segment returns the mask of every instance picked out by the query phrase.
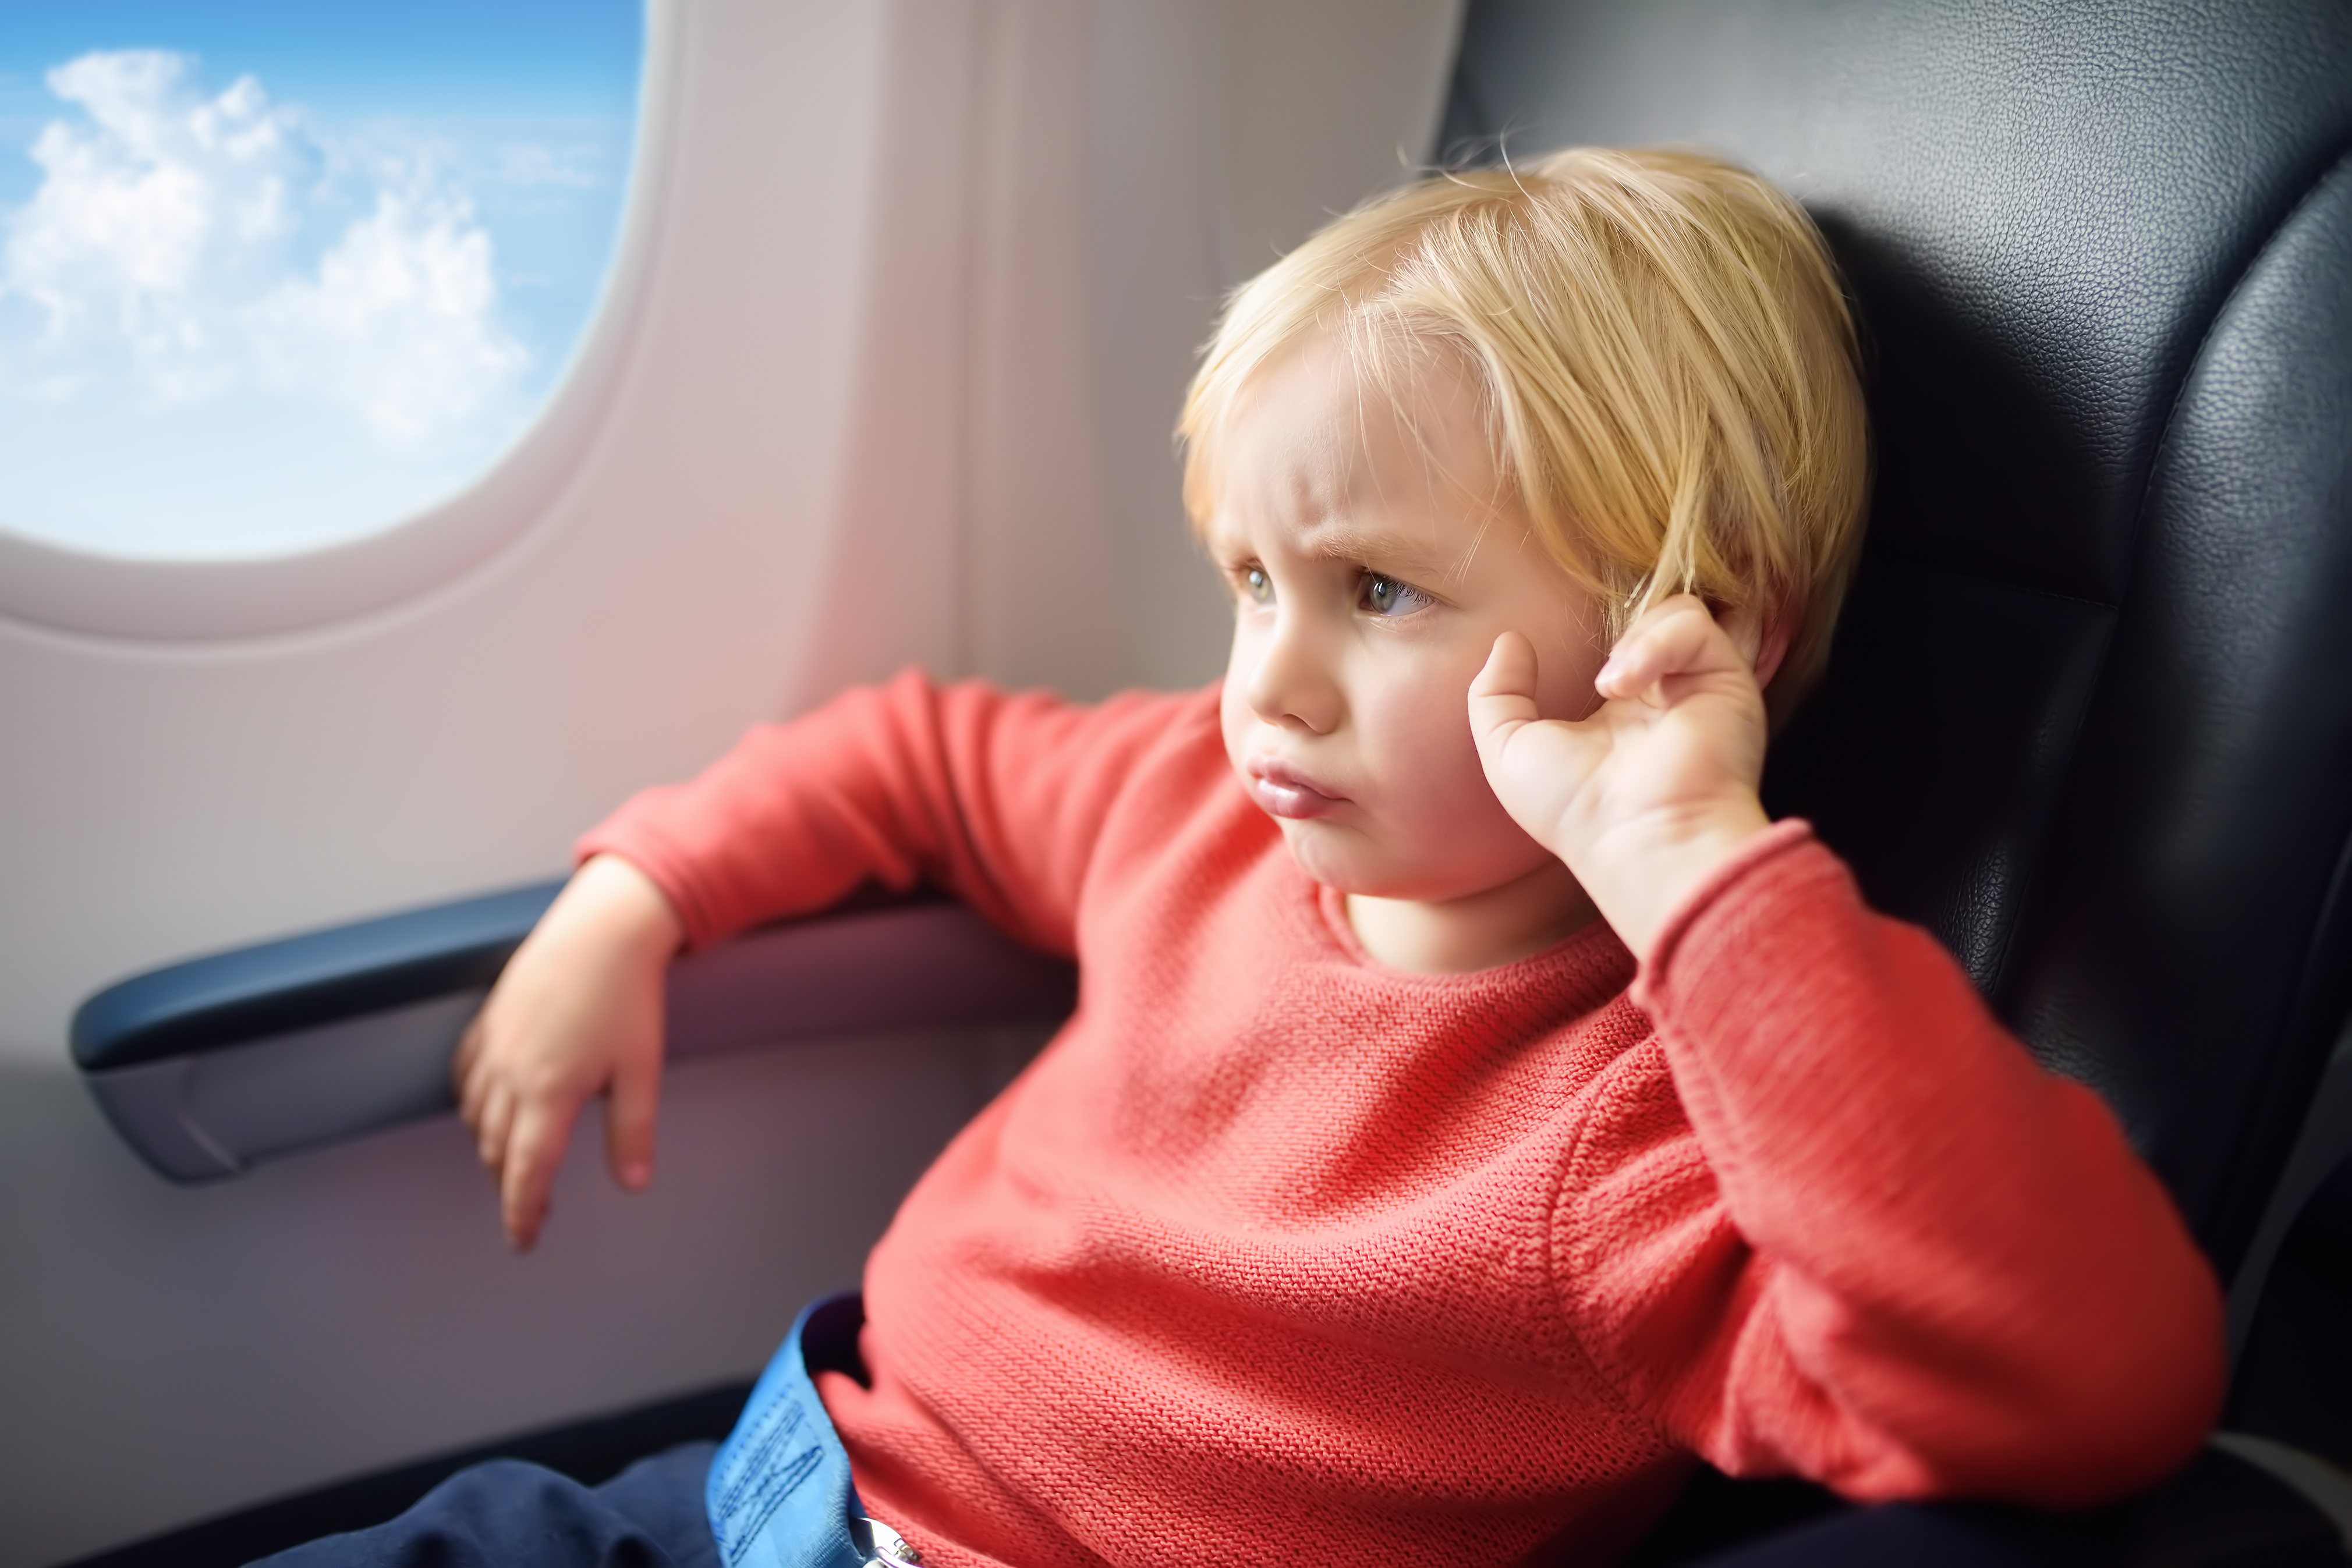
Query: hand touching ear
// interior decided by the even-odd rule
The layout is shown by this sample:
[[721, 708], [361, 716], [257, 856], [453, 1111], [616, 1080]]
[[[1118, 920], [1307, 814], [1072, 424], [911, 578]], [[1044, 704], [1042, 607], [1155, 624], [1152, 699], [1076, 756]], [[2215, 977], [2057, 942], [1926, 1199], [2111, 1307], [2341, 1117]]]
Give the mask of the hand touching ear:
[[663, 1000], [667, 962], [684, 940], [682, 925], [653, 881], [625, 861], [608, 855], [593, 858], [577, 873], [513, 956], [462, 1040], [451, 1068], [461, 1113], [499, 1190], [504, 1228], [516, 1250], [533, 1246], [573, 1124], [589, 1098], [607, 1095], [607, 1156], [616, 1181], [633, 1190], [650, 1183], [663, 1044]]
[[1631, 951], [1645, 960], [1665, 918], [1739, 843], [1769, 825], [1758, 796], [1767, 737], [1766, 711], [1754, 668], [1761, 639], [1755, 617], [1742, 614], [1719, 624], [1696, 597], [1678, 594], [1646, 612], [1622, 639], [1594, 681], [1601, 706], [1581, 721], [1538, 717], [1536, 649], [1517, 632], [1500, 636], [1468, 695], [1471, 725], [1489, 785], [1519, 827], [1564, 861]]

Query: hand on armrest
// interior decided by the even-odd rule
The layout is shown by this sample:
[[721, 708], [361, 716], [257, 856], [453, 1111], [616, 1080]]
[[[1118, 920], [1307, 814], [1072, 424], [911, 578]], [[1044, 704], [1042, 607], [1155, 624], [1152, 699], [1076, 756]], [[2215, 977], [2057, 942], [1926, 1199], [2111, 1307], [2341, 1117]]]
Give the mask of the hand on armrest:
[[553, 1177], [582, 1106], [598, 1093], [608, 1095], [607, 1155], [616, 1181], [634, 1190], [650, 1182], [663, 1045], [663, 999], [667, 964], [683, 942], [683, 927], [665, 895], [646, 874], [615, 855], [598, 855], [582, 867], [512, 956], [459, 1046], [451, 1069], [461, 1112], [499, 1189], [503, 1222], [511, 1245], [520, 1251], [533, 1245], [546, 1211]]

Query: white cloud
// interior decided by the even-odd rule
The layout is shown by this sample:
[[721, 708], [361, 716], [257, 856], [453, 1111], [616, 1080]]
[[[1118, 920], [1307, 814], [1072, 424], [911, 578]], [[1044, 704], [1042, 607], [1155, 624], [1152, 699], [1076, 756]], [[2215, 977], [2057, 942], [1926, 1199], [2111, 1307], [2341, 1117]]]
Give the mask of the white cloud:
[[551, 186], [579, 190], [592, 188], [599, 183], [597, 174], [587, 160], [575, 153], [570, 157], [554, 149], [534, 143], [510, 143], [500, 147], [491, 177], [504, 183], [520, 187]]
[[6, 216], [0, 258], [0, 392], [55, 403], [89, 397], [161, 411], [262, 392], [313, 400], [347, 411], [386, 449], [468, 439], [482, 418], [499, 415], [530, 361], [528, 350], [500, 324], [493, 247], [466, 191], [428, 148], [376, 149], [363, 157], [322, 142], [299, 110], [273, 103], [252, 76], [207, 97], [191, 57], [155, 50], [89, 54], [47, 72], [49, 91], [83, 113], [47, 123], [30, 151], [44, 177], [33, 198]]

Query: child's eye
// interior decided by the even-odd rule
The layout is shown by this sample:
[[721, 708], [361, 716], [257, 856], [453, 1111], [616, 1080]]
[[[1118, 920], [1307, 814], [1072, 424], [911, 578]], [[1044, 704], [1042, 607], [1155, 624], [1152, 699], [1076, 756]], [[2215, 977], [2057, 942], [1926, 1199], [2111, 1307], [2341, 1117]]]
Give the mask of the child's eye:
[[1242, 570], [1240, 575], [1244, 593], [1252, 602], [1262, 605], [1271, 602], [1273, 596], [1273, 587], [1269, 575], [1261, 565], [1253, 564]]
[[1374, 615], [1387, 617], [1408, 613], [1429, 603], [1430, 596], [1422, 591], [1400, 580], [1379, 573], [1366, 573], [1360, 592], [1360, 607]]

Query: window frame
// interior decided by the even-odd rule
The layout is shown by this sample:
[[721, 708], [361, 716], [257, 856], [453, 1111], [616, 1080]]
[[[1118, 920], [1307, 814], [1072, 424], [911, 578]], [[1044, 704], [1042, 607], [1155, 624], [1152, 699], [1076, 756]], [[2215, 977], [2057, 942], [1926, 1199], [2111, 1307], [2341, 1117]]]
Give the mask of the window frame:
[[679, 19], [677, 0], [645, 0], [636, 120], [613, 260], [568, 370], [531, 422], [486, 469], [456, 495], [359, 536], [278, 555], [240, 559], [151, 559], [79, 549], [12, 531], [0, 519], [0, 622], [52, 632], [145, 643], [212, 642], [306, 632], [352, 621], [414, 601], [477, 571], [529, 533], [574, 476], [625, 378], [630, 345], [648, 308], [650, 268], [674, 118]]

